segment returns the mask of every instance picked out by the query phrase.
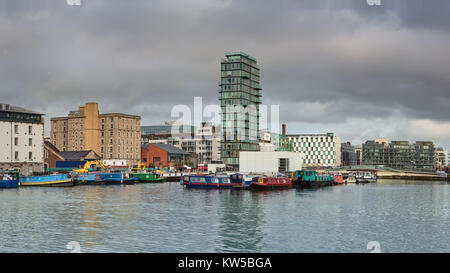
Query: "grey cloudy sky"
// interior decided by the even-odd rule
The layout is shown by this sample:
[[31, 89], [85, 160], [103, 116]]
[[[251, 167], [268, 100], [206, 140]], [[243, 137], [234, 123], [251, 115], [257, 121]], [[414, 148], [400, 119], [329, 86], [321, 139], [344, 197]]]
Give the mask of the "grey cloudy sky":
[[45, 113], [47, 126], [49, 117], [63, 115], [87, 101], [99, 101], [101, 113], [113, 111], [142, 115], [142, 125], [154, 125], [169, 120], [172, 107], [178, 104], [192, 105], [195, 96], [202, 96], [205, 104], [218, 103], [218, 84], [220, 73], [220, 60], [227, 51], [243, 51], [257, 58], [262, 68], [263, 104], [280, 104], [280, 120], [288, 124], [288, 133], [317, 133], [334, 132], [343, 139], [357, 144], [367, 139], [385, 137], [391, 140], [431, 140], [450, 149], [450, 30], [450, 0], [381, 0], [382, 7], [368, 6], [365, 0], [99, 0], [81, 0], [82, 6], [68, 6], [65, 0], [0, 0], [0, 101], [33, 109]]

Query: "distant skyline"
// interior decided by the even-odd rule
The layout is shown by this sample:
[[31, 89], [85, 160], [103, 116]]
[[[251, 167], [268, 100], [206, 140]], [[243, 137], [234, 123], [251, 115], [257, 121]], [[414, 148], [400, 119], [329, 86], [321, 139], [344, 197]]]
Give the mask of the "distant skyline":
[[447, 154], [450, 149], [450, 45], [450, 0], [383, 0], [381, 6], [368, 6], [365, 0], [191, 0], [188, 5], [184, 0], [83, 0], [80, 6], [68, 6], [65, 0], [0, 0], [0, 102], [19, 106], [45, 113], [46, 133], [49, 133], [50, 117], [64, 116], [87, 101], [99, 102], [100, 112], [121, 112], [142, 116], [141, 125], [157, 125], [169, 120], [172, 107], [178, 104], [193, 105], [194, 96], [202, 96], [204, 104], [218, 104], [218, 83], [220, 76], [220, 60], [227, 51], [242, 51], [257, 58], [261, 67], [262, 103], [280, 105], [280, 123], [287, 123], [287, 134], [301, 134], [333, 132], [343, 140], [359, 144], [369, 139], [382, 138], [411, 141], [430, 140], [445, 148]]

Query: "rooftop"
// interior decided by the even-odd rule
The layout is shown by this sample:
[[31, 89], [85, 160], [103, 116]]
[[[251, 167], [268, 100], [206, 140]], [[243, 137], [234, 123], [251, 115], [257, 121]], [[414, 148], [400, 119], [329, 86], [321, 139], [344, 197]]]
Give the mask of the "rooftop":
[[40, 115], [44, 115], [44, 114], [34, 111], [26, 109], [21, 107], [15, 106], [13, 106], [9, 104], [0, 103], [0, 111], [5, 112], [18, 113], [22, 113]]
[[[152, 143], [151, 145], [163, 150], [170, 154], [176, 154], [189, 155], [189, 153], [182, 150], [178, 148], [171, 145], [166, 144]], [[146, 144], [142, 145], [143, 148], [148, 149], [149, 145], [150, 144]]]

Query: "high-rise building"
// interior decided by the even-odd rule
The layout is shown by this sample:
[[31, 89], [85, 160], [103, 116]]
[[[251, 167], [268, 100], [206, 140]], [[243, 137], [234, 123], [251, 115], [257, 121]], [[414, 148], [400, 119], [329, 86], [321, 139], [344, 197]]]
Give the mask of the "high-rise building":
[[286, 135], [288, 141], [292, 143], [293, 151], [303, 154], [303, 166], [308, 167], [337, 167], [341, 165], [341, 143], [340, 138], [334, 135], [334, 133], [329, 133], [325, 134], [319, 134], [311, 135], [307, 134], [295, 135]]
[[20, 169], [21, 175], [29, 175], [38, 172], [44, 172], [44, 135], [44, 124], [42, 116], [43, 114], [15, 106], [0, 103], [0, 169], [8, 169], [15, 168]]
[[221, 60], [221, 81], [219, 82], [220, 90], [220, 96], [222, 115], [222, 130], [223, 136], [221, 144], [221, 159], [226, 165], [237, 169], [239, 166], [239, 151], [259, 151], [259, 106], [261, 102], [260, 69], [255, 58], [241, 52], [225, 53], [226, 58]]
[[92, 150], [101, 156], [104, 160], [110, 160], [126, 161], [128, 165], [136, 165], [140, 160], [141, 142], [140, 116], [126, 114], [116, 113], [99, 114], [97, 103], [86, 103], [86, 106], [80, 106], [78, 111], [71, 111], [67, 117], [56, 117], [51, 119], [51, 128], [50, 141], [55, 147], [61, 151], [81, 151]]

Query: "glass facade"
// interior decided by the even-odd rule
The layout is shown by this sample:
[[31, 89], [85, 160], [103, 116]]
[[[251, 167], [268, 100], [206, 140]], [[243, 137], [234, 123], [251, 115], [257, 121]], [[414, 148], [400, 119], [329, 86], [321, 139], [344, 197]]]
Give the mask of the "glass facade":
[[219, 99], [221, 103], [222, 117], [222, 126], [223, 138], [221, 144], [221, 160], [227, 165], [235, 168], [239, 168], [239, 151], [259, 151], [259, 106], [261, 102], [260, 70], [258, 65], [256, 59], [242, 52], [225, 53], [226, 58], [221, 60], [221, 80], [219, 83], [220, 88], [219, 92], [220, 94]]

